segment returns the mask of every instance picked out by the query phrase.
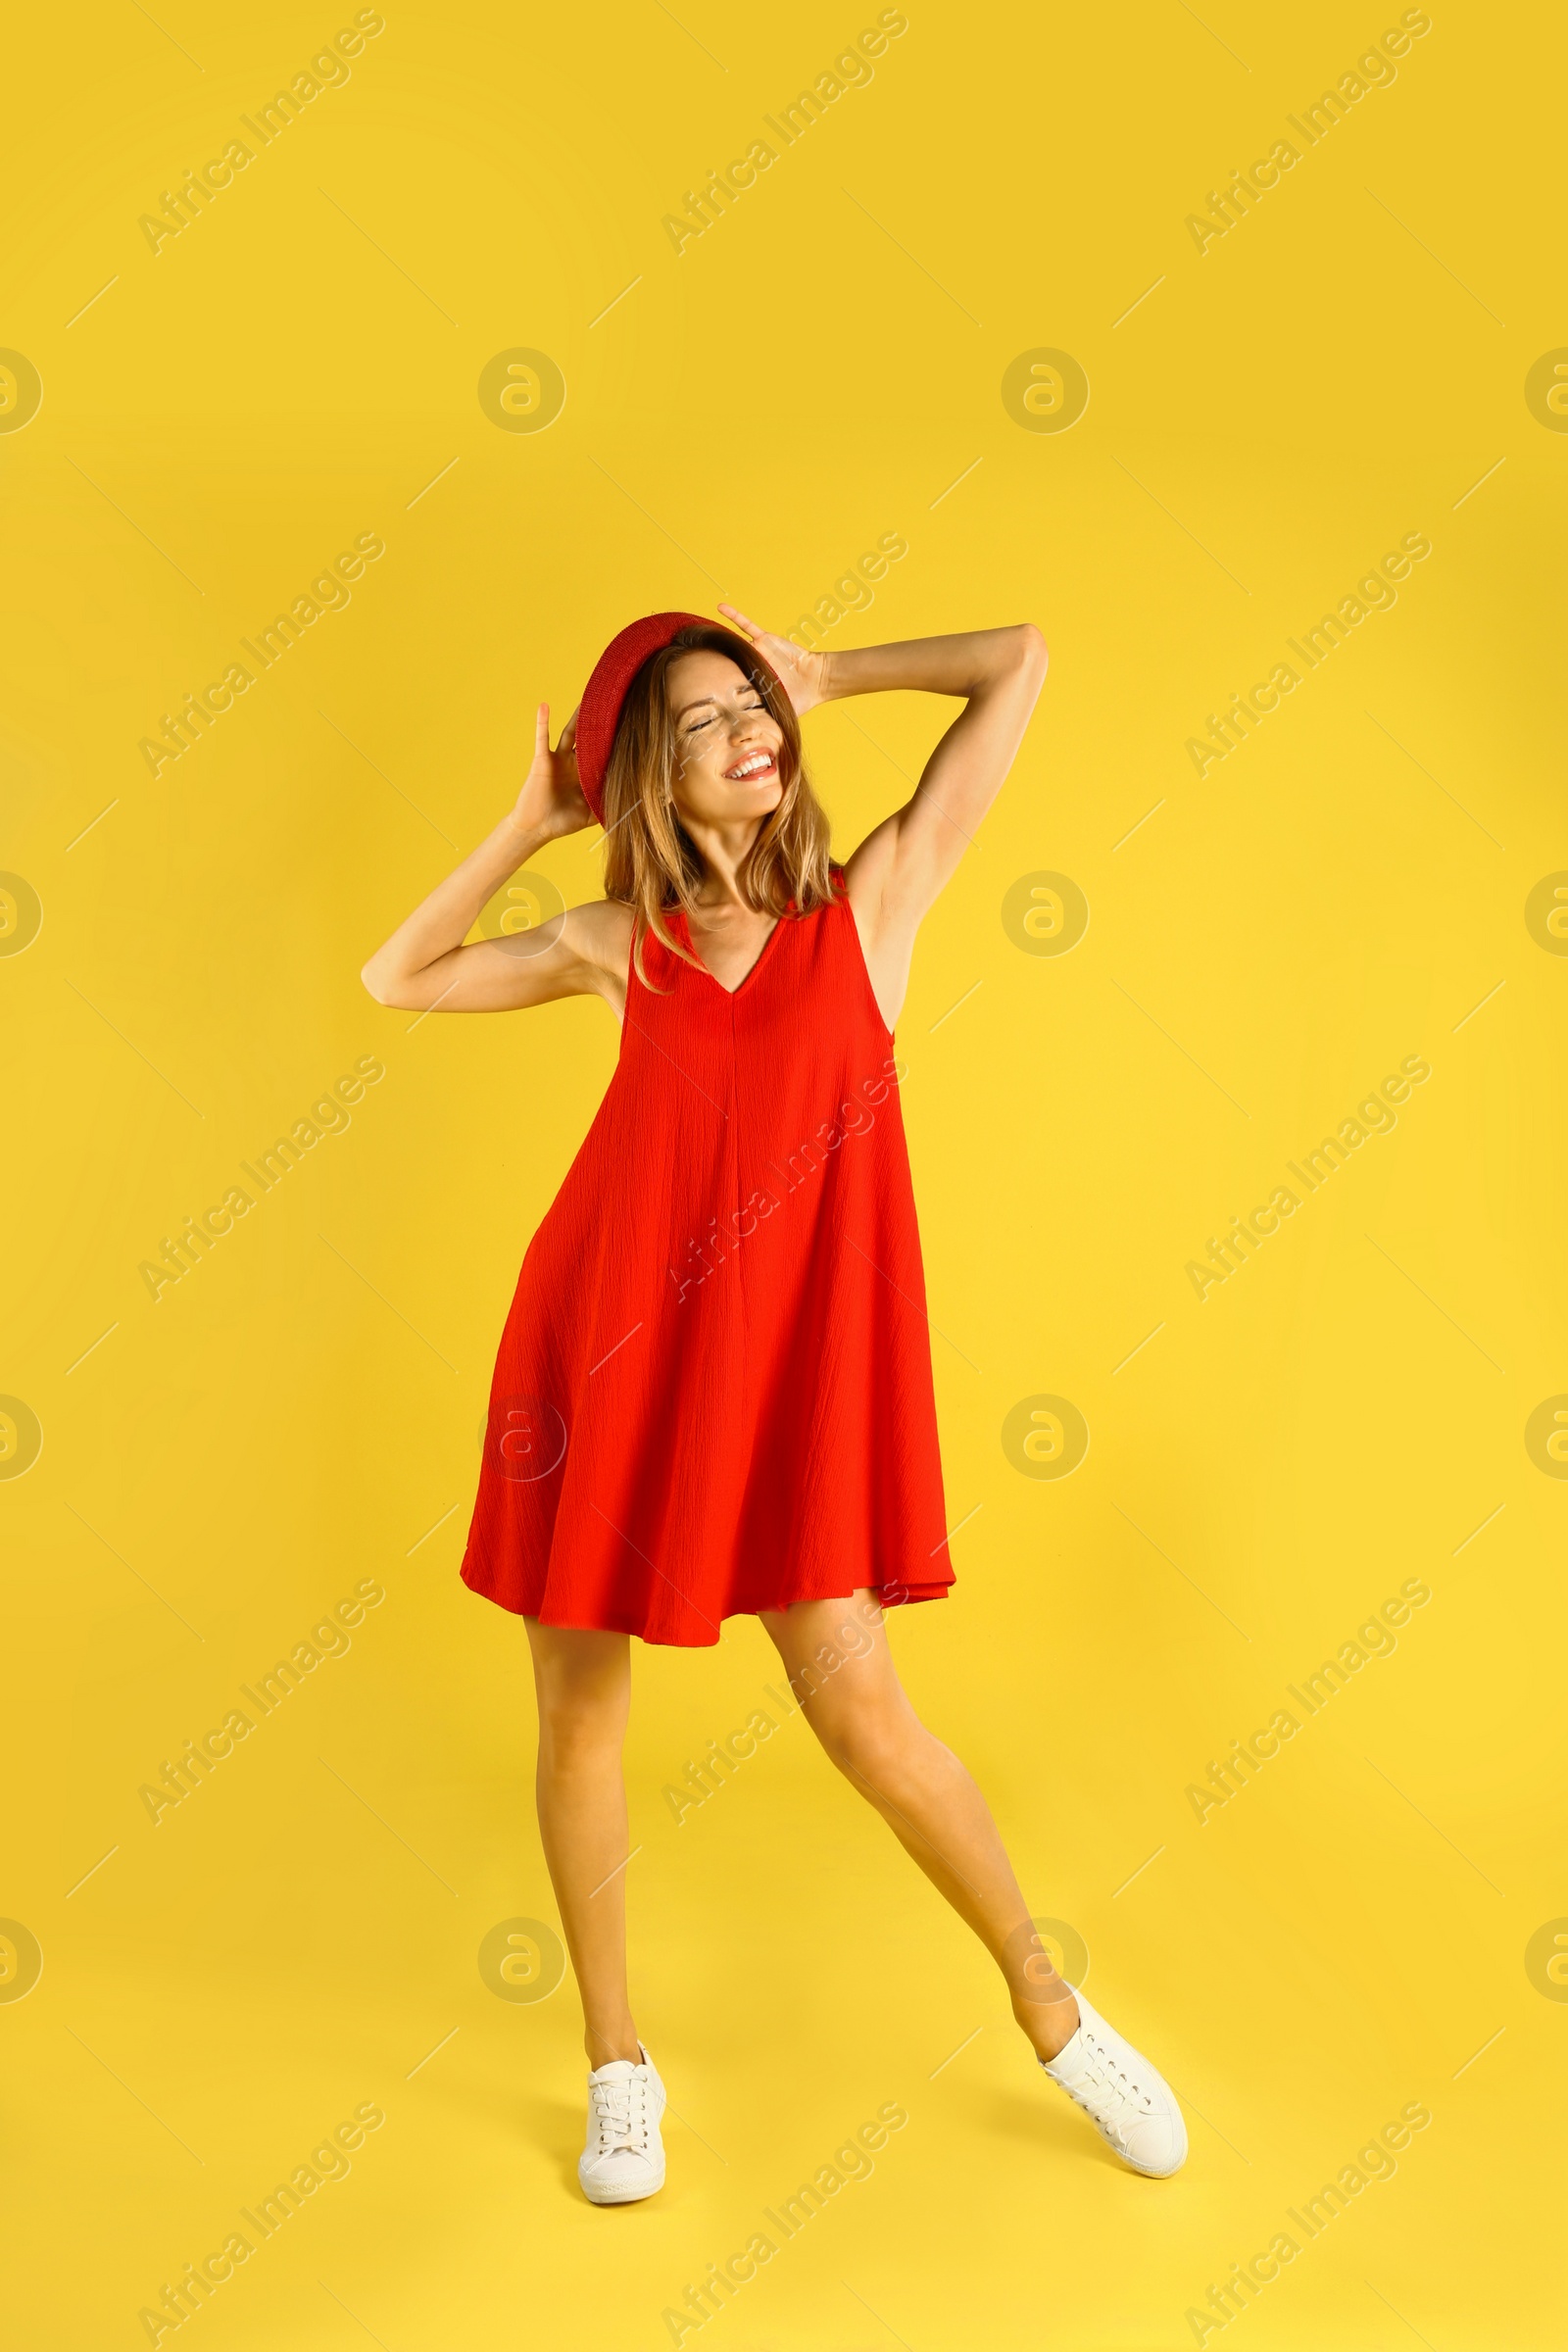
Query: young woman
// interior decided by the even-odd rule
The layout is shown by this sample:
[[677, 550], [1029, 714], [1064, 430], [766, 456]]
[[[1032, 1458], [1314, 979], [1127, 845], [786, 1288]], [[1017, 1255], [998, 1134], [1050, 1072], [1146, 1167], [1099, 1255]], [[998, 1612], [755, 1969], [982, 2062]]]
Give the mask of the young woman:
[[[526, 1619], [539, 1699], [539, 1826], [584, 2009], [590, 2097], [580, 2183], [596, 2204], [631, 2202], [662, 2185], [662, 2088], [628, 2006], [624, 1925], [627, 1815], [620, 1758], [630, 1691], [629, 1641], [711, 1645], [727, 1614], [760, 1616], [819, 1742], [993, 1955], [1037, 2058], [1135, 2171], [1163, 2178], [1185, 2160], [1186, 2129], [1169, 2086], [1052, 1967], [982, 1795], [962, 1764], [919, 1720], [898, 1681], [883, 1609], [944, 1597], [951, 1587], [921, 1263], [892, 1049], [916, 933], [1008, 772], [1047, 672], [1042, 635], [1028, 624], [825, 655], [803, 652], [725, 604], [734, 630], [677, 612], [634, 622], [607, 650], [554, 749], [541, 704], [532, 764], [514, 808], [364, 966], [377, 1002], [405, 1009], [508, 1010], [594, 992], [622, 1024], [618, 1065], [586, 1141], [527, 1251], [497, 1357], [479, 1491], [462, 1574], [472, 1589]], [[839, 867], [803, 763], [799, 718], [817, 704], [864, 693], [912, 689], [962, 700], [914, 791]], [[546, 845], [597, 820], [607, 832], [606, 895], [520, 935], [464, 943], [485, 904]]]

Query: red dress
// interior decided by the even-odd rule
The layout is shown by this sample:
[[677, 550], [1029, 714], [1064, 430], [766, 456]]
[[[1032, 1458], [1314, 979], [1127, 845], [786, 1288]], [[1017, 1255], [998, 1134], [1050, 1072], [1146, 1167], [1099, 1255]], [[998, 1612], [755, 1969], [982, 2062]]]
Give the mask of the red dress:
[[[588, 1135], [527, 1250], [496, 1360], [478, 1493], [461, 1575], [477, 1593], [551, 1625], [629, 1631], [654, 1643], [711, 1645], [725, 1617], [875, 1588], [885, 1604], [941, 1597], [952, 1587], [919, 1243], [893, 1053], [836, 866], [834, 901], [807, 916], [781, 918], [735, 993], [646, 938], [647, 987], [630, 968], [618, 1064]], [[676, 910], [668, 927], [690, 949], [685, 916]]]

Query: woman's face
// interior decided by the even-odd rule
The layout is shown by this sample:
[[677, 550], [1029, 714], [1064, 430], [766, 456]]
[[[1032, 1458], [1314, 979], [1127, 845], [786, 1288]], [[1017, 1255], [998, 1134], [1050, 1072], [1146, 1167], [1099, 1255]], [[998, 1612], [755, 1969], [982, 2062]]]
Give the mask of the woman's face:
[[778, 764], [783, 735], [755, 685], [729, 658], [714, 651], [697, 649], [672, 663], [666, 678], [667, 705], [678, 747], [673, 792], [677, 811], [688, 828], [728, 828], [760, 820], [777, 807], [784, 792]]

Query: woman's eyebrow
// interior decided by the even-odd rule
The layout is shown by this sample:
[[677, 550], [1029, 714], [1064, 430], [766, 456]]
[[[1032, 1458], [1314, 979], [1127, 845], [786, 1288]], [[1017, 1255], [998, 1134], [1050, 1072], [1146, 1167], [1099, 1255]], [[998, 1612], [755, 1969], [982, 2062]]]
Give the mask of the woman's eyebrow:
[[[674, 715], [678, 718], [707, 704], [717, 704], [719, 698], [715, 696], [706, 696], [679, 708]], [[753, 682], [749, 681], [740, 690], [744, 693], [754, 693], [761, 695], [762, 690]]]

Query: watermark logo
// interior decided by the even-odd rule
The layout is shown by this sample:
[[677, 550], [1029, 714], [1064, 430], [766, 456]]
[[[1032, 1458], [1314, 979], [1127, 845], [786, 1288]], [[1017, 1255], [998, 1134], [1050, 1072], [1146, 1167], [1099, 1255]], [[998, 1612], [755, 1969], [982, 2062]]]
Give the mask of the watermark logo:
[[489, 420], [505, 431], [528, 434], [546, 429], [561, 414], [566, 398], [565, 378], [556, 362], [543, 352], [527, 347], [513, 347], [494, 355], [480, 374], [477, 388], [479, 404]]
[[0, 1479], [13, 1479], [24, 1475], [39, 1457], [42, 1446], [42, 1428], [37, 1416], [24, 1400], [14, 1396], [0, 1396]]
[[496, 1996], [513, 2003], [534, 2003], [549, 1998], [562, 1983], [565, 1969], [565, 1953], [561, 1939], [547, 1923], [520, 1917], [501, 1921], [488, 1932], [478, 1947], [477, 1962], [482, 1981]]
[[1266, 156], [1254, 161], [1247, 171], [1232, 169], [1227, 185], [1207, 191], [1208, 214], [1188, 214], [1185, 223], [1200, 255], [1243, 220], [1271, 188], [1332, 131], [1372, 89], [1390, 87], [1398, 76], [1395, 59], [1404, 59], [1415, 40], [1432, 30], [1432, 21], [1422, 9], [1405, 10], [1400, 26], [1390, 28], [1315, 100], [1303, 106], [1301, 117], [1289, 113], [1285, 119], [1301, 145], [1282, 135], [1275, 140]]
[[881, 10], [875, 25], [863, 29], [791, 103], [780, 105], [777, 115], [762, 115], [765, 131], [754, 137], [743, 155], [732, 159], [724, 171], [710, 170], [698, 187], [688, 187], [683, 196], [684, 212], [664, 214], [661, 222], [677, 257], [727, 214], [788, 149], [798, 143], [849, 90], [864, 88], [875, 78], [873, 63], [887, 53], [890, 43], [908, 30], [908, 20], [898, 7]]
[[1039, 871], [1020, 876], [1010, 887], [1002, 902], [1001, 918], [1004, 932], [1015, 947], [1032, 956], [1058, 956], [1070, 952], [1083, 939], [1089, 925], [1090, 909], [1086, 895], [1070, 877], [1054, 871]]
[[359, 11], [353, 26], [344, 27], [267, 103], [257, 105], [255, 117], [241, 114], [238, 119], [247, 136], [230, 136], [220, 154], [198, 169], [187, 169], [176, 188], [166, 188], [160, 195], [161, 212], [140, 215], [138, 224], [153, 255], [158, 257], [166, 243], [183, 233], [263, 151], [276, 141], [326, 89], [343, 87], [353, 75], [349, 61], [362, 55], [368, 39], [375, 39], [385, 28], [385, 21], [373, 8]]
[[43, 1964], [42, 1951], [37, 1939], [25, 1926], [16, 1920], [0, 1919], [0, 2002], [15, 2002], [25, 1998], [40, 1979]]
[[1072, 1924], [1055, 1918], [1031, 1918], [1008, 1938], [1009, 1956], [1020, 1950], [1027, 1954], [1021, 1968], [1026, 1986], [1025, 1997], [1030, 1997], [1029, 1988], [1038, 1987], [1039, 1997], [1048, 2002], [1061, 1998], [1057, 1979], [1075, 1987], [1086, 1982], [1090, 1967], [1090, 1953], [1084, 1937]]
[[352, 1123], [350, 1107], [364, 1101], [367, 1087], [379, 1084], [386, 1074], [385, 1065], [374, 1055], [365, 1055], [311, 1106], [310, 1115], [298, 1118], [287, 1135], [279, 1135], [270, 1149], [258, 1152], [258, 1162], [239, 1162], [247, 1183], [231, 1185], [221, 1200], [199, 1217], [185, 1215], [178, 1235], [161, 1237], [159, 1260], [142, 1260], [138, 1270], [155, 1304], [160, 1300], [163, 1290], [182, 1280], [327, 1135], [346, 1133]]
[[1019, 354], [1006, 368], [1000, 387], [1003, 405], [1015, 423], [1034, 433], [1055, 433], [1069, 429], [1085, 414], [1090, 398], [1090, 383], [1082, 365], [1068, 353], [1050, 347], [1038, 347]]
[[[1548, 953], [1559, 956], [1568, 955], [1568, 871], [1559, 870], [1542, 877], [1530, 892], [1525, 904], [1525, 920], [1528, 931], [1537, 944]], [[0, 876], [0, 887], [9, 882], [9, 877]]]
[[874, 602], [875, 589], [868, 583], [879, 582], [887, 575], [891, 563], [902, 562], [908, 552], [908, 542], [902, 532], [892, 529], [882, 532], [873, 550], [861, 554], [856, 564], [834, 581], [832, 593], [819, 597], [809, 612], [802, 614], [788, 636], [805, 651], [813, 651], [828, 631], [844, 619], [851, 611], [864, 611]]
[[276, 1711], [325, 1658], [343, 1658], [353, 1646], [350, 1634], [364, 1623], [367, 1609], [379, 1607], [386, 1597], [385, 1589], [374, 1578], [361, 1579], [353, 1593], [343, 1598], [267, 1673], [258, 1676], [258, 1686], [238, 1685], [247, 1706], [232, 1706], [222, 1720], [198, 1740], [187, 1739], [176, 1759], [164, 1759], [159, 1782], [141, 1785], [137, 1792], [153, 1825], [160, 1826], [163, 1813], [181, 1804], [210, 1779], [218, 1763], [225, 1761], [265, 1719]]
[[0, 872], [0, 956], [13, 956], [24, 952], [38, 935], [42, 921], [42, 905], [37, 893], [24, 877], [11, 872]]
[[710, 1216], [705, 1235], [689, 1237], [683, 1262], [668, 1267], [679, 1306], [729, 1261], [740, 1240], [752, 1237], [761, 1222], [778, 1211], [795, 1192], [827, 1165], [828, 1155], [844, 1147], [849, 1140], [867, 1134], [875, 1125], [874, 1111], [887, 1102], [890, 1088], [902, 1085], [908, 1067], [895, 1056], [887, 1056], [879, 1072], [864, 1078], [841, 1102], [836, 1116], [820, 1121], [813, 1137], [806, 1138], [785, 1158], [765, 1162], [765, 1171], [773, 1182], [767, 1187], [754, 1188], [746, 1201], [726, 1211], [723, 1220]]
[[354, 2169], [349, 2157], [364, 2147], [368, 2133], [383, 2128], [386, 2113], [373, 2101], [361, 2102], [350, 2119], [341, 2122], [318, 2147], [253, 2208], [237, 2207], [244, 2229], [231, 2230], [221, 2245], [197, 2263], [186, 2262], [175, 2283], [165, 2283], [157, 2306], [144, 2306], [138, 2313], [146, 2341], [156, 2346], [206, 2308], [218, 2286], [230, 2280], [264, 2244], [328, 2183], [344, 2180]]
[[882, 2102], [873, 2118], [866, 2119], [788, 2198], [781, 2197], [779, 2207], [760, 2209], [766, 2228], [755, 2230], [745, 2244], [720, 2261], [708, 2263], [699, 2282], [686, 2284], [681, 2306], [666, 2306], [662, 2314], [669, 2339], [677, 2348], [724, 2313], [739, 2291], [852, 2182], [868, 2180], [876, 2170], [874, 2159], [889, 2147], [890, 2134], [903, 2131], [910, 2121], [908, 2111], [897, 2100]]
[[186, 692], [176, 712], [166, 711], [161, 718], [162, 736], [145, 735], [137, 745], [153, 777], [195, 746], [264, 673], [273, 667], [325, 612], [345, 611], [353, 600], [350, 584], [363, 578], [368, 564], [378, 562], [386, 551], [384, 540], [374, 531], [365, 531], [295, 599], [287, 611], [280, 611], [267, 627], [259, 629], [257, 642], [242, 636], [238, 641], [248, 659], [231, 662], [221, 678], [200, 693]]
[[1256, 1778], [1262, 1763], [1273, 1759], [1309, 1720], [1325, 1708], [1371, 1660], [1391, 1657], [1399, 1646], [1395, 1632], [1411, 1624], [1413, 1611], [1427, 1607], [1433, 1596], [1433, 1589], [1420, 1578], [1405, 1579], [1397, 1595], [1393, 1595], [1310, 1674], [1303, 1676], [1303, 1686], [1285, 1685], [1300, 1713], [1283, 1705], [1276, 1708], [1267, 1724], [1245, 1740], [1233, 1739], [1224, 1759], [1209, 1759], [1207, 1784], [1188, 1784], [1185, 1793], [1200, 1825], [1211, 1811], [1225, 1806]]
[[1091, 1439], [1087, 1422], [1075, 1404], [1056, 1395], [1037, 1395], [1022, 1399], [1006, 1414], [1002, 1433], [1003, 1449], [1015, 1469], [1032, 1479], [1058, 1479], [1071, 1474], [1085, 1458]]
[[1527, 1422], [1525, 1432], [1526, 1450], [1537, 1467], [1548, 1476], [1559, 1479], [1568, 1478], [1568, 1395], [1556, 1395], [1545, 1399], [1535, 1408]]
[[563, 1416], [550, 1401], [533, 1396], [507, 1396], [493, 1400], [489, 1421], [489, 1459], [494, 1470], [510, 1483], [533, 1483], [550, 1475], [559, 1465], [566, 1449], [567, 1434]]
[[1538, 1992], [1553, 2001], [1568, 2001], [1568, 1918], [1557, 1918], [1544, 1923], [1530, 1938], [1525, 1951], [1525, 1970], [1531, 1984]]
[[1310, 628], [1303, 629], [1302, 641], [1290, 636], [1284, 640], [1300, 666], [1285, 660], [1275, 662], [1266, 680], [1253, 686], [1248, 696], [1232, 691], [1226, 710], [1207, 713], [1208, 737], [1189, 736], [1185, 747], [1199, 776], [1249, 740], [1264, 717], [1283, 707], [1283, 702], [1375, 612], [1392, 611], [1398, 601], [1397, 584], [1411, 576], [1413, 564], [1426, 562], [1434, 547], [1425, 532], [1413, 530], [1402, 535], [1398, 550], [1391, 551]]
[[1267, 2247], [1245, 2262], [1232, 2262], [1221, 2282], [1209, 2284], [1205, 2306], [1191, 2306], [1185, 2314], [1194, 2341], [1200, 2347], [1247, 2313], [1266, 2283], [1271, 2283], [1375, 2182], [1391, 2180], [1398, 2172], [1397, 2156], [1412, 2147], [1413, 2135], [1430, 2128], [1433, 2112], [1420, 2100], [1411, 2100], [1361, 2148], [1299, 2208], [1284, 2208], [1292, 2229], [1276, 2230]]
[[1285, 1161], [1294, 1183], [1277, 1183], [1268, 1200], [1244, 1219], [1232, 1212], [1226, 1234], [1207, 1237], [1208, 1261], [1188, 1260], [1185, 1270], [1200, 1299], [1250, 1262], [1263, 1243], [1283, 1229], [1283, 1225], [1374, 1135], [1392, 1133], [1398, 1122], [1396, 1107], [1410, 1100], [1412, 1087], [1426, 1084], [1433, 1067], [1418, 1054], [1403, 1057], [1397, 1073], [1392, 1073], [1314, 1150], [1303, 1152], [1303, 1162]]
[[0, 348], [0, 432], [15, 432], [26, 426], [38, 412], [42, 399], [42, 383], [37, 369], [25, 356], [15, 350]]
[[560, 938], [566, 910], [562, 893], [547, 876], [530, 868], [515, 873], [480, 911], [477, 926], [484, 939], [507, 942], [513, 954], [525, 956], [542, 953]]
[[[1553, 432], [1568, 431], [1568, 348], [1558, 348], [1543, 354], [1527, 372], [1524, 387], [1525, 405], [1538, 422]], [[0, 359], [7, 359], [12, 355], [0, 355]]]

